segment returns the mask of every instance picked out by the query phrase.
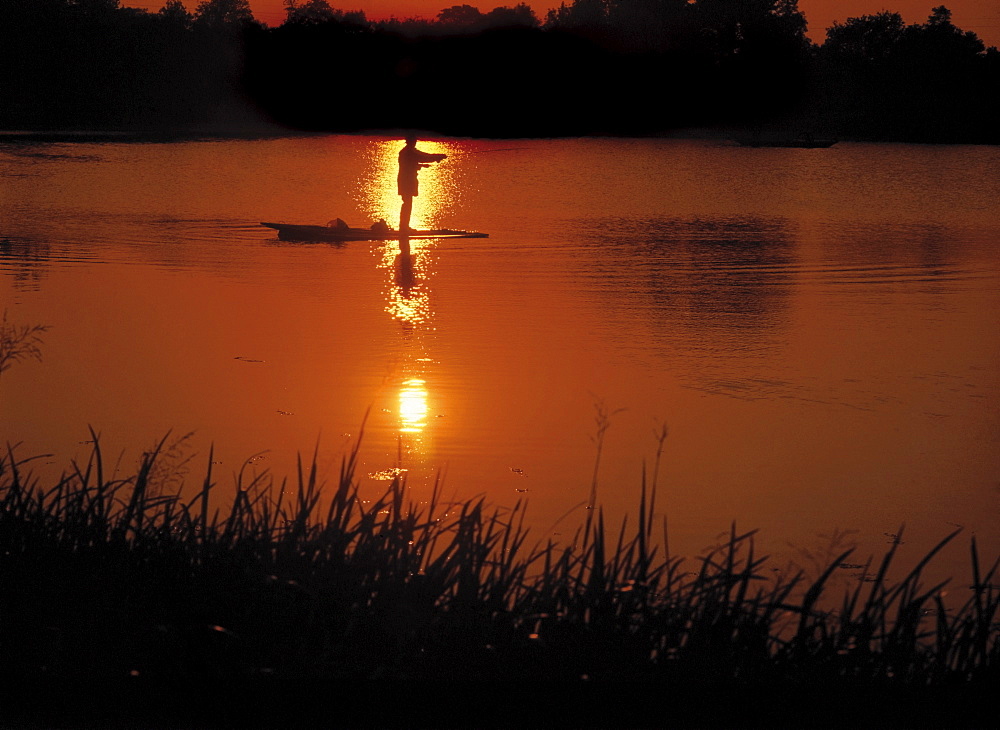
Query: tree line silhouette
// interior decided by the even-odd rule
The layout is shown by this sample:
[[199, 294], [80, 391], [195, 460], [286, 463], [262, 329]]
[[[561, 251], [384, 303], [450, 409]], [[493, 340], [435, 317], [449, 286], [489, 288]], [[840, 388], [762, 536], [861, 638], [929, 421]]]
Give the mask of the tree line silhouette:
[[444, 8], [433, 21], [407, 19], [369, 20], [363, 13], [338, 10], [324, 0], [286, 0], [286, 21], [272, 29], [256, 21], [246, 0], [204, 0], [191, 11], [179, 0], [168, 0], [157, 13], [119, 6], [118, 0], [0, 0], [0, 127], [10, 129], [104, 129], [252, 131], [262, 119], [300, 130], [350, 131], [366, 129], [421, 128], [454, 135], [519, 136], [598, 134], [653, 134], [694, 127], [743, 128], [876, 140], [1000, 143], [1000, 52], [953, 24], [947, 7], [934, 7], [925, 23], [906, 25], [899, 14], [886, 11], [833, 24], [821, 46], [806, 37], [807, 21], [794, 0], [572, 0], [540, 18], [524, 3], [483, 12], [466, 4]]

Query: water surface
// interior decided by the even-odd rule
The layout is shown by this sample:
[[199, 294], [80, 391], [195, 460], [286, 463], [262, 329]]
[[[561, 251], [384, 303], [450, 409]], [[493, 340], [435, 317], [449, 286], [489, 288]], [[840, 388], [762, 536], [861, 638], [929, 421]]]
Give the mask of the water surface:
[[511, 143], [456, 140], [421, 143], [450, 159], [422, 173], [416, 223], [487, 231], [491, 238], [413, 242], [413, 281], [401, 275], [397, 243], [298, 244], [279, 241], [263, 220], [321, 224], [338, 216], [357, 226], [399, 215], [394, 182], [397, 139], [333, 136], [255, 141], [208, 141], [164, 144], [0, 144], [0, 301], [12, 322], [48, 324], [43, 363], [23, 362], [0, 377], [0, 437], [27, 454], [52, 453], [38, 468], [58, 469], [87, 454], [90, 424], [126, 470], [164, 433], [195, 434], [169, 456], [197, 484], [214, 443], [216, 476], [226, 485], [237, 471], [291, 475], [296, 453], [315, 449], [330, 477], [367, 416], [362, 449], [365, 490], [378, 491], [402, 468], [417, 499], [441, 476], [449, 496], [483, 495], [502, 507], [528, 498], [536, 535], [568, 536], [591, 491], [599, 407], [610, 415], [598, 476], [599, 500], [615, 517], [633, 509], [645, 466], [651, 480], [659, 432], [668, 427], [658, 482], [658, 511], [669, 516], [672, 549], [695, 553], [733, 522], [758, 529], [782, 560], [822, 551], [832, 530], [848, 531], [864, 552], [880, 549], [905, 521], [908, 545], [919, 551], [958, 524], [995, 548], [1000, 500], [1000, 342], [995, 331], [1000, 311], [1000, 151], [996, 148], [840, 144], [827, 150], [747, 149], [716, 142], [669, 140], [542, 140]]

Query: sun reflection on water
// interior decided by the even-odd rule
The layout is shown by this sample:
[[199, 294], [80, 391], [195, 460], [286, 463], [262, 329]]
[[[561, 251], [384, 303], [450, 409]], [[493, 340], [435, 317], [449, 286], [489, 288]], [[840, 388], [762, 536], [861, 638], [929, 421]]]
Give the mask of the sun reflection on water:
[[399, 395], [399, 409], [401, 428], [402, 433], [422, 433], [427, 424], [428, 404], [428, 393], [426, 387], [426, 381], [420, 378], [413, 377], [403, 382]]
[[[432, 398], [428, 388], [430, 358], [425, 356], [423, 336], [433, 317], [430, 282], [433, 272], [435, 241], [415, 238], [403, 241], [390, 239], [382, 244], [378, 266], [386, 272], [384, 293], [385, 311], [401, 324], [403, 348], [393, 389], [397, 392], [397, 422], [401, 451], [416, 457], [426, 456], [429, 406]], [[383, 218], [392, 228], [398, 228], [402, 201], [397, 192], [398, 153], [405, 143], [401, 140], [372, 140], [369, 148], [367, 173], [358, 185], [360, 206], [374, 222]], [[442, 227], [447, 214], [459, 198], [456, 167], [447, 159], [422, 169], [419, 174], [419, 195], [412, 200], [411, 228], [430, 229]], [[451, 154], [459, 148], [449, 143], [421, 140], [417, 147], [425, 152]]]
[[385, 295], [385, 310], [408, 329], [428, 323], [432, 314], [429, 293], [428, 280], [430, 273], [430, 242], [414, 240], [409, 243], [408, 250], [401, 251], [398, 241], [387, 241], [384, 245], [379, 266], [390, 272]]

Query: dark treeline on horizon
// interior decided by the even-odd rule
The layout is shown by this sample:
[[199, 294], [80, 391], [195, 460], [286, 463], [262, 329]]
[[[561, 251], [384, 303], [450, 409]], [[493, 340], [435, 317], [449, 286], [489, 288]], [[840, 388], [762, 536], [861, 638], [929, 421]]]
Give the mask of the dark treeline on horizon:
[[925, 23], [906, 25], [899, 14], [886, 11], [833, 25], [820, 46], [806, 38], [807, 21], [794, 0], [571, 0], [540, 20], [526, 4], [483, 12], [464, 4], [443, 9], [434, 21], [404, 20], [369, 21], [362, 12], [336, 10], [325, 0], [286, 0], [286, 22], [272, 29], [255, 21], [247, 0], [206, 0], [190, 10], [179, 0], [170, 0], [156, 13], [121, 7], [116, 0], [0, 0], [0, 129], [77, 129], [253, 131], [263, 120], [306, 132], [414, 128], [455, 135], [512, 137], [593, 134], [652, 134], [702, 127], [873, 140], [1000, 144], [1000, 52], [955, 26], [946, 7], [933, 8]]

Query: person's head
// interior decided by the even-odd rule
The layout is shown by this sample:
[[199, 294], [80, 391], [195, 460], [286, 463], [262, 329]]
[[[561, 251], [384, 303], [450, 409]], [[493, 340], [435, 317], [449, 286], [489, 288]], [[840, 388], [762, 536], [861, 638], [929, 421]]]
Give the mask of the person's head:
[[417, 139], [416, 135], [412, 134], [408, 134], [405, 138], [406, 146], [413, 146], [417, 143]]

